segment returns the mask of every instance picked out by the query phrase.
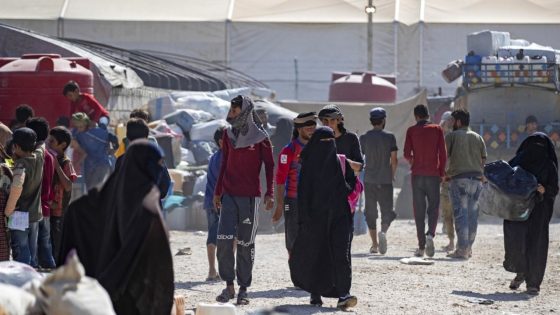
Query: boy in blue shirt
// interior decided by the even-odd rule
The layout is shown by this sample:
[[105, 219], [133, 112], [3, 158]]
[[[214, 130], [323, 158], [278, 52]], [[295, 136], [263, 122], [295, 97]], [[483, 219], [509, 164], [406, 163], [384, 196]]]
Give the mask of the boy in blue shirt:
[[218, 232], [219, 216], [218, 209], [215, 208], [213, 202], [214, 190], [220, 170], [222, 155], [222, 137], [225, 129], [224, 127], [219, 127], [214, 134], [214, 139], [219, 148], [210, 158], [209, 161], [207, 176], [207, 181], [205, 193], [204, 208], [207, 214], [208, 226], [207, 251], [209, 266], [209, 272], [206, 281], [219, 281], [220, 279], [215, 267], [216, 254], [217, 232]]

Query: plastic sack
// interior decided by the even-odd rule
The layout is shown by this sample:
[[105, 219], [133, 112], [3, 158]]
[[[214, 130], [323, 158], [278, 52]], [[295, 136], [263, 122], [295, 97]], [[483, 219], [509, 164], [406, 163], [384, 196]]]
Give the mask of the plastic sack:
[[229, 110], [231, 98], [227, 100], [222, 99], [209, 92], [200, 93], [202, 92], [173, 92], [171, 97], [176, 98], [175, 108], [180, 109], [186, 108], [191, 109], [202, 110], [212, 114], [215, 119], [225, 119]]
[[196, 160], [194, 155], [192, 151], [188, 149], [181, 147], [181, 161], [187, 162], [190, 165], [196, 165]]
[[18, 287], [22, 287], [28, 282], [38, 279], [42, 278], [40, 274], [33, 268], [26, 264], [21, 263], [14, 261], [5, 261], [0, 263], [0, 283], [12, 285]]
[[207, 173], [203, 171], [202, 171], [200, 176], [199, 174], [195, 182], [193, 190], [193, 195], [204, 195], [205, 193], [207, 181]]
[[481, 56], [485, 56], [496, 55], [497, 51], [500, 47], [510, 45], [510, 32], [500, 32], [494, 31], [484, 30], [479, 32], [473, 33], [467, 35], [467, 51], [474, 51], [474, 53]]
[[19, 315], [34, 315], [43, 314], [38, 305], [35, 296], [18, 287], [12, 285], [4, 284], [0, 283], [0, 314]]
[[192, 126], [195, 122], [195, 119], [191, 116], [189, 112], [185, 110], [179, 110], [174, 112], [163, 117], [163, 118], [166, 122], [166, 123], [170, 125], [175, 124], [179, 126], [184, 134], [187, 134], [190, 130]]
[[190, 144], [189, 149], [194, 155], [196, 161], [196, 165], [207, 165], [212, 154], [217, 151], [217, 147], [214, 141], [192, 141]]
[[68, 315], [76, 314], [87, 315], [108, 315], [115, 314], [110, 297], [104, 288], [95, 279], [85, 276], [85, 271], [74, 250], [69, 255], [65, 264], [57, 269], [42, 281], [36, 280], [28, 284], [26, 290], [35, 295], [45, 314]]
[[516, 221], [525, 221], [529, 218], [530, 213], [534, 206], [534, 197], [523, 198], [506, 194], [500, 190], [497, 186], [490, 182], [488, 182], [483, 184], [481, 192], [478, 200], [479, 208], [485, 214], [501, 218], [505, 220]]
[[485, 165], [484, 170], [484, 174], [489, 181], [498, 187], [505, 194], [526, 198], [532, 195], [536, 190], [538, 183], [534, 175], [526, 171], [520, 167], [511, 167], [507, 162], [500, 160]]
[[485, 165], [484, 173], [489, 181], [483, 185], [479, 199], [479, 208], [486, 214], [507, 220], [516, 221], [523, 221], [527, 220], [534, 206], [536, 190], [538, 184], [536, 178], [530, 173], [519, 167], [512, 168], [506, 161], [496, 161]]
[[226, 120], [220, 119], [219, 120], [215, 120], [207, 122], [202, 123], [198, 123], [192, 126], [189, 134], [192, 141], [214, 141], [214, 134], [217, 129], [223, 126], [227, 126], [228, 124]]

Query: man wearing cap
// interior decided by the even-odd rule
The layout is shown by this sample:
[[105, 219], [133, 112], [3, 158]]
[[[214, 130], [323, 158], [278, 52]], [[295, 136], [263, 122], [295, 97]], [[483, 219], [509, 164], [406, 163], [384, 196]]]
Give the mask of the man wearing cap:
[[355, 172], [361, 171], [364, 162], [359, 140], [356, 134], [346, 130], [344, 126], [344, 117], [339, 107], [333, 104], [329, 104], [321, 109], [318, 115], [322, 124], [331, 128], [335, 134], [335, 140], [338, 154], [344, 154], [347, 160]]
[[[434, 241], [439, 214], [440, 192], [440, 182], [445, 176], [445, 170], [447, 157], [445, 142], [442, 127], [429, 121], [429, 113], [426, 105], [420, 104], [414, 107], [414, 115], [417, 122], [416, 125], [409, 127], [407, 131], [404, 149], [404, 155], [411, 165], [411, 172], [413, 199], [413, 206], [419, 248], [415, 252], [415, 256], [419, 257], [423, 257], [424, 253], [429, 257], [433, 257], [435, 252]], [[425, 232], [425, 223], [426, 213], [428, 217], [428, 230]]]
[[[442, 249], [448, 252], [454, 251], [455, 247], [455, 237], [454, 222], [453, 209], [449, 194], [449, 183], [446, 181], [442, 181], [441, 185], [440, 196], [440, 208], [442, 212], [443, 224], [443, 233], [447, 234], [449, 241], [449, 243]], [[440, 122], [440, 125], [442, 128], [445, 136], [453, 131], [453, 118], [450, 111], [445, 111], [442, 115]]]
[[[372, 243], [369, 253], [377, 253], [378, 250], [381, 254], [385, 254], [387, 250], [387, 243], [386, 234], [391, 223], [397, 216], [393, 209], [393, 182], [397, 166], [397, 146], [395, 136], [390, 132], [384, 131], [386, 120], [386, 111], [382, 108], [378, 107], [370, 110], [370, 119], [373, 129], [360, 137], [360, 143], [366, 160], [364, 181], [365, 185], [365, 214]], [[381, 230], [377, 236], [377, 226], [378, 211], [377, 207], [378, 203], [381, 211]], [[377, 237], [379, 235], [379, 247], [378, 249]]]
[[298, 227], [297, 188], [299, 173], [301, 166], [299, 157], [302, 150], [308, 142], [316, 128], [317, 122], [317, 116], [315, 112], [300, 113], [294, 120], [294, 128], [291, 142], [283, 148], [279, 155], [278, 159], [276, 177], [276, 208], [272, 218], [273, 222], [277, 222], [284, 213], [284, 219], [286, 248], [290, 254], [297, 235]]

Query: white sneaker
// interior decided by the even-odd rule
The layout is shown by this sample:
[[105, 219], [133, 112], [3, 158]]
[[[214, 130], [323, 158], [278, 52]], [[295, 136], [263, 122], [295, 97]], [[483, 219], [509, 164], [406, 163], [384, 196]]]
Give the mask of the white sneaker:
[[379, 253], [383, 255], [386, 254], [387, 250], [387, 242], [386, 233], [381, 231], [378, 234], [379, 249]]
[[435, 248], [433, 238], [433, 236], [429, 235], [426, 238], [426, 255], [431, 258], [432, 257], [434, 256], [435, 252]]

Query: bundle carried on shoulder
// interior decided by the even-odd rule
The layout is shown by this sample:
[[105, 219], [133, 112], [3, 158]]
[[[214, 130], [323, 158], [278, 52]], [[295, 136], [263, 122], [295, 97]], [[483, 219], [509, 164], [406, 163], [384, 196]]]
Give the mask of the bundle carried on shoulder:
[[484, 184], [479, 198], [479, 208], [486, 214], [507, 220], [516, 221], [524, 221], [528, 219], [529, 215], [535, 204], [536, 191], [538, 183], [534, 175], [518, 166], [512, 168], [507, 162], [500, 160], [485, 165], [484, 173], [489, 182]]

